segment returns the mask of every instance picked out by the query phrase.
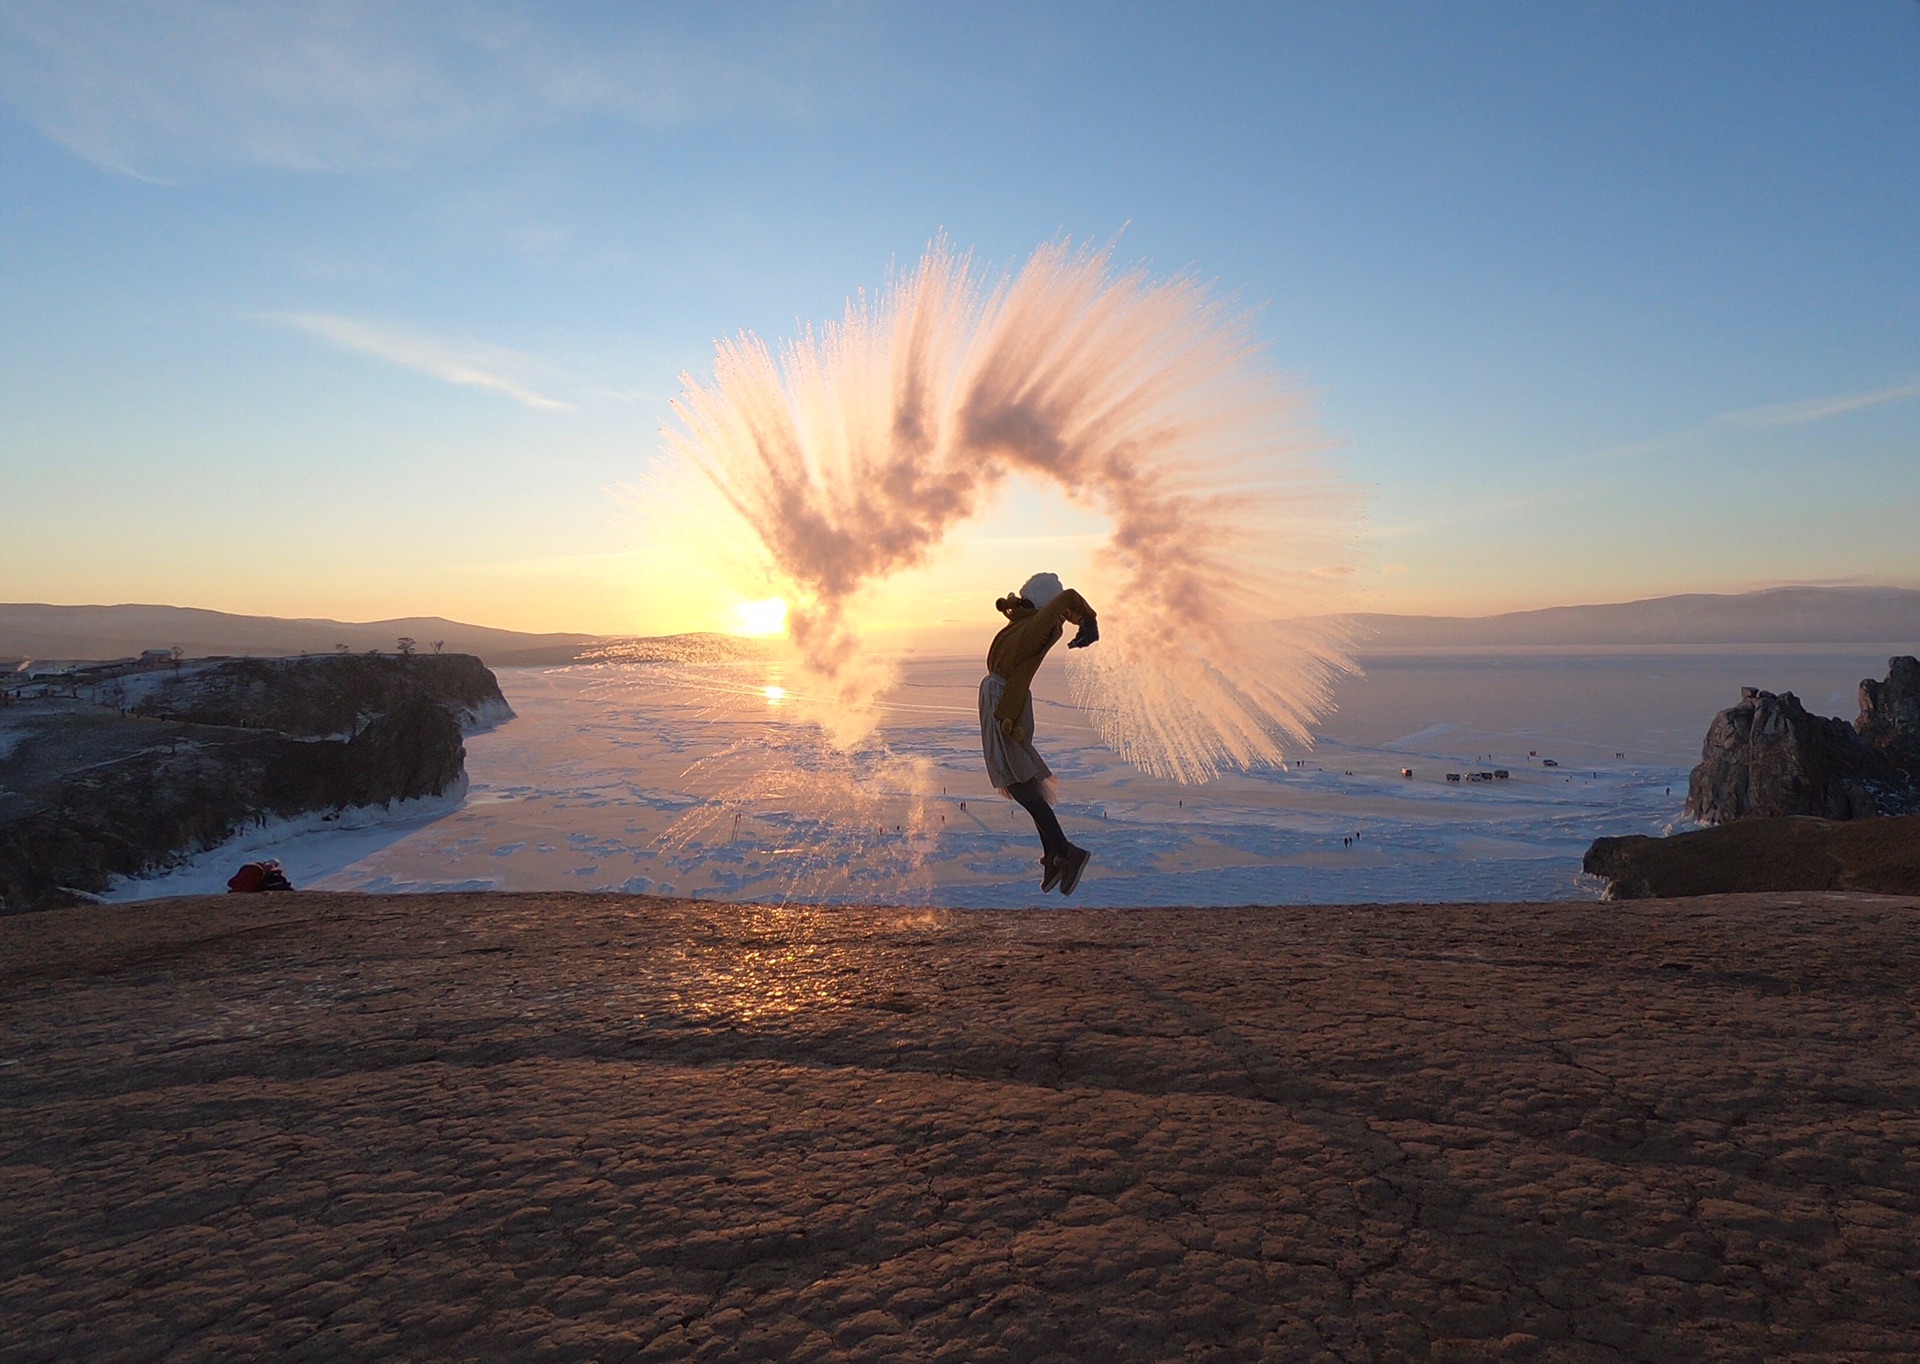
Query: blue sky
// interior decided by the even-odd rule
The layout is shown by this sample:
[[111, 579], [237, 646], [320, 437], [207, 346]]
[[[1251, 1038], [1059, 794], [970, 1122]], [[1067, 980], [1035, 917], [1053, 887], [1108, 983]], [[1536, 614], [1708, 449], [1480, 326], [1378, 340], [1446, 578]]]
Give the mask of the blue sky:
[[940, 234], [1009, 269], [1047, 239], [1120, 240], [1119, 259], [1199, 275], [1253, 311], [1271, 359], [1315, 395], [1319, 422], [1371, 499], [1358, 602], [1374, 610], [1470, 612], [1809, 581], [1920, 582], [1920, 4], [1536, 5], [124, 5], [0, 3], [0, 600], [147, 601], [359, 619], [421, 612], [529, 629], [646, 630], [694, 626], [619, 489], [644, 477], [682, 371], [705, 372], [715, 338], [749, 328], [772, 341], [835, 315]]

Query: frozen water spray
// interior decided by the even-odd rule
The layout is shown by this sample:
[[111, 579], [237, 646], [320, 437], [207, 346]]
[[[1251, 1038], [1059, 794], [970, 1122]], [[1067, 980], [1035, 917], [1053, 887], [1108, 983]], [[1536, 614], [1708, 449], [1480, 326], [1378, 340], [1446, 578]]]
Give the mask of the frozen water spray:
[[[1329, 707], [1332, 681], [1349, 663], [1344, 594], [1358, 549], [1359, 497], [1325, 458], [1299, 398], [1262, 362], [1249, 320], [1192, 279], [1115, 270], [1111, 251], [1061, 243], [1041, 247], [1019, 272], [991, 283], [978, 278], [969, 259], [940, 244], [876, 298], [851, 301], [845, 317], [773, 351], [748, 333], [719, 344], [711, 380], [685, 378], [668, 452], [745, 532], [729, 538], [705, 512], [691, 517], [707, 554], [730, 539], [747, 544], [754, 571], [790, 603], [789, 630], [822, 724], [845, 747], [867, 732], [888, 677], [862, 645], [861, 594], [889, 577], [920, 567], [956, 528], [989, 509], [1009, 478], [1031, 476], [1104, 513], [1112, 530], [1081, 588], [1101, 611], [1102, 644], [1070, 658], [1071, 689], [1110, 748], [1144, 770], [1184, 782], [1279, 762]], [[1042, 564], [1016, 564], [981, 588], [983, 647], [992, 599]]]

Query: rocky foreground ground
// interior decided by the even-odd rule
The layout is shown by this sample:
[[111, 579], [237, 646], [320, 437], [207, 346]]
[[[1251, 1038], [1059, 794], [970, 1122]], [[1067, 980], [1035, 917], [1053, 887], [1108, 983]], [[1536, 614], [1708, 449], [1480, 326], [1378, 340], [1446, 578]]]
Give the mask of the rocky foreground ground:
[[502, 1359], [1851, 1359], [1920, 1357], [1920, 901], [1871, 895], [1781, 894], [1619, 904], [952, 914], [880, 909], [798, 911], [586, 896], [348, 897], [298, 893], [23, 916], [0, 923], [0, 1354], [7, 1360], [443, 1358]]

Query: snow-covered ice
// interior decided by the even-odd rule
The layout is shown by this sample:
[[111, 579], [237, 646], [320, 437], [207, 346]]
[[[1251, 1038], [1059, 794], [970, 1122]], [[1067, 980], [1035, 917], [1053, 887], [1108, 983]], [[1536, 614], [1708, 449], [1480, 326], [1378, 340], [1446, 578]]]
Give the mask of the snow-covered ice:
[[[334, 813], [314, 813], [291, 819], [271, 819], [242, 833], [218, 848], [192, 857], [157, 875], [138, 879], [119, 879], [99, 898], [110, 903], [169, 896], [225, 892], [227, 881], [243, 863], [270, 858], [279, 859], [295, 886], [311, 885], [351, 867], [368, 856], [459, 811], [466, 795], [465, 783], [438, 796], [394, 802], [386, 807], [357, 807]], [[456, 889], [469, 888], [434, 886], [419, 889]]]
[[[874, 901], [972, 907], [1062, 904], [1038, 893], [1038, 845], [1026, 815], [990, 790], [980, 764], [974, 697], [980, 665], [965, 659], [908, 659], [869, 750], [846, 756], [827, 747], [774, 690], [790, 684], [777, 662], [718, 660], [497, 670], [517, 720], [468, 740], [469, 789], [462, 803], [266, 829], [161, 878], [119, 886], [115, 899], [219, 889], [240, 861], [276, 855], [299, 886], [375, 891], [576, 889], [679, 894], [735, 900]], [[1798, 689], [1813, 707], [1840, 714], [1857, 678], [1884, 670], [1884, 655], [1860, 650], [1582, 654], [1548, 651], [1378, 658], [1347, 685], [1315, 748], [1280, 770], [1236, 775], [1191, 788], [1143, 775], [1102, 748], [1055, 673], [1041, 675], [1038, 742], [1060, 778], [1061, 816], [1070, 836], [1096, 854], [1077, 903], [1132, 905], [1592, 898], [1600, 888], [1578, 872], [1581, 855], [1595, 836], [1678, 828], [1687, 775], [1710, 717], [1746, 684]], [[1506, 780], [1447, 782], [1444, 777], [1502, 769]]]

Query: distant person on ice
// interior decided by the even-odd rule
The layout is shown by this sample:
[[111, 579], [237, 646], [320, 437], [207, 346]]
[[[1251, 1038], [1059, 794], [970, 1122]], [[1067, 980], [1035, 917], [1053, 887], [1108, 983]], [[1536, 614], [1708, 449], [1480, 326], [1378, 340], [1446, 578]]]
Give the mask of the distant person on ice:
[[1055, 573], [1038, 573], [1017, 592], [994, 603], [1009, 622], [994, 638], [987, 655], [988, 673], [980, 685], [979, 704], [984, 759], [993, 786], [1025, 808], [1033, 818], [1043, 846], [1041, 890], [1073, 894], [1090, 857], [1089, 852], [1069, 843], [1051, 807], [1052, 773], [1033, 745], [1034, 711], [1030, 685], [1042, 661], [1069, 621], [1079, 627], [1068, 648], [1087, 647], [1098, 640], [1096, 613], [1076, 591], [1065, 588]]

